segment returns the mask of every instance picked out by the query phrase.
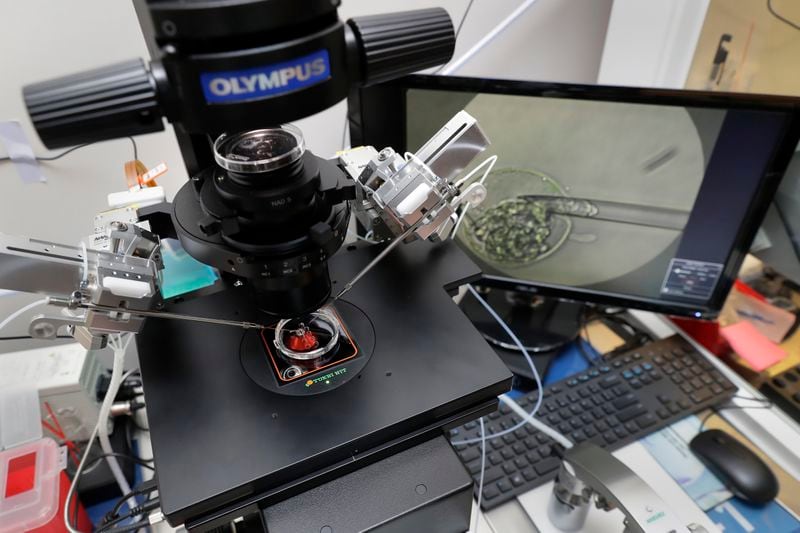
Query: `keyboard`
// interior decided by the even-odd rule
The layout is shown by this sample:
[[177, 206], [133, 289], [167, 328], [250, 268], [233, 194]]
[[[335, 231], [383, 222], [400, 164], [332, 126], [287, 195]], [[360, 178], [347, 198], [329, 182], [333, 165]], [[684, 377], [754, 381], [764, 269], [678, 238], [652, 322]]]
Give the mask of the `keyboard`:
[[[694, 413], [728, 400], [737, 388], [686, 341], [676, 335], [622, 354], [545, 388], [538, 418], [576, 443], [588, 440], [606, 449], [615, 450]], [[553, 454], [554, 441], [527, 424], [501, 437], [487, 440], [482, 509], [489, 510], [531, 489], [550, 481], [556, 476], [561, 461]], [[480, 442], [471, 444], [455, 444], [454, 448], [474, 480], [476, 495], [480, 473]], [[484, 422], [487, 435], [517, 425], [520, 418], [501, 402], [499, 410], [485, 416]], [[449, 431], [450, 442], [480, 437], [480, 428], [476, 419]], [[528, 412], [535, 404], [538, 393], [534, 392], [514, 399]]]

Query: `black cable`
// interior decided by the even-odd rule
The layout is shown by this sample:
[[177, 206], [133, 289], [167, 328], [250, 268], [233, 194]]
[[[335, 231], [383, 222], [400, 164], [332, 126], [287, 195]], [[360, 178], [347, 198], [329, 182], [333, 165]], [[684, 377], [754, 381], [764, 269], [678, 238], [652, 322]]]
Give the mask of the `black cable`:
[[[128, 460], [136, 463], [140, 466], [150, 470], [155, 471], [154, 467], [148, 464], [146, 460], [136, 457], [121, 453], [113, 452], [107, 454], [105, 453], [95, 457], [92, 461], [85, 465], [81, 472], [81, 476], [85, 475], [93, 470], [99, 463], [101, 461], [107, 457], [112, 456], [119, 458]], [[73, 496], [74, 505], [71, 525], [77, 529], [78, 517], [78, 509], [79, 505], [77, 500], [81, 478], [79, 477], [75, 483], [75, 493]], [[86, 452], [81, 451], [81, 455]], [[71, 502], [67, 502], [67, 504], [71, 504]]]
[[800, 30], [800, 25], [784, 17], [777, 12], [775, 10], [772, 5], [772, 0], [767, 0], [766, 4], [769, 12], [776, 18], [782, 22], [797, 30]]
[[[54, 156], [35, 156], [36, 161], [53, 161], [61, 158], [77, 150], [85, 147], [94, 144], [94, 142], [79, 145], [72, 147]], [[4, 159], [11, 159], [8, 157]]]
[[88, 472], [97, 464], [104, 459], [112, 456], [118, 458], [127, 460], [152, 471], [156, 469], [145, 460], [131, 455], [115, 452], [101, 454], [94, 458], [89, 464], [84, 467], [84, 472], [82, 473]]
[[116, 528], [114, 526], [128, 519], [136, 517], [156, 509], [160, 506], [160, 499], [157, 498], [145, 501], [142, 505], [136, 507], [129, 512], [116, 518], [108, 523], [98, 528], [97, 533], [108, 531], [118, 532], [123, 531], [133, 531], [147, 526], [150, 524], [139, 522]]
[[[457, 43], [458, 38], [465, 21], [469, 13], [474, 2], [474, 0], [470, 0], [458, 25], [456, 30], [454, 39]], [[438, 68], [433, 74], [437, 74], [447, 66], [447, 62]]]
[[[160, 499], [156, 497], [146, 501], [125, 514], [119, 516], [98, 528], [96, 532], [107, 531], [117, 531], [119, 529], [112, 527], [128, 519], [134, 518], [150, 511], [158, 508], [160, 504]], [[140, 522], [139, 523], [129, 524], [130, 525], [135, 525], [140, 528], [145, 526]]]
[[119, 499], [111, 510], [106, 515], [106, 523], [110, 523], [113, 519], [117, 517], [122, 506], [131, 498], [135, 496], [144, 494], [148, 495], [158, 489], [154, 478], [141, 483], [140, 485]]
[[638, 327], [626, 319], [623, 313], [613, 312], [615, 313], [600, 313], [600, 318], [606, 319], [627, 329], [633, 338], [638, 335], [644, 337], [651, 341], [655, 340], [649, 332]]
[[585, 346], [591, 347], [591, 344], [586, 340], [582, 337], [580, 335], [576, 341], [576, 345], [580, 354], [582, 357], [590, 367], [596, 367], [599, 363], [598, 358], [593, 357], [586, 351]]
[[[105, 140], [100, 141], [95, 141], [78, 145], [70, 148], [60, 153], [53, 156], [35, 156], [36, 161], [47, 162], [57, 160], [77, 150], [100, 142], [104, 142]], [[134, 160], [138, 160], [138, 147], [135, 140], [132, 136], [126, 137], [132, 142], [133, 150]], [[5, 156], [7, 157], [0, 157], [0, 162], [11, 161], [11, 157]], [[115, 139], [107, 139], [110, 140], [117, 140]]]
[[[586, 351], [585, 346], [592, 348], [587, 326], [590, 321], [588, 306], [585, 306], [581, 312], [581, 315], [579, 321], [579, 332], [576, 344], [581, 355], [591, 367], [596, 367], [605, 360], [601, 353], [597, 358], [593, 357]], [[580, 335], [582, 331], [583, 336]]]
[[706, 422], [712, 417], [716, 415], [718, 416], [720, 411], [725, 410], [733, 410], [737, 409], [741, 410], [748, 409], [771, 409], [772, 405], [771, 401], [765, 399], [741, 397], [739, 396], [733, 396], [737, 398], [751, 400], [761, 402], [766, 402], [761, 405], [742, 406], [738, 405], [724, 406], [711, 408], [711, 412], [704, 417], [701, 421], [699, 432], [703, 432]]
[[460, 21], [455, 33], [455, 40], [457, 41], [465, 21], [469, 13], [474, 2], [474, 0], [470, 0]]
[[732, 399], [738, 399], [757, 402], [770, 405], [770, 407], [773, 403], [770, 399], [766, 398], [751, 397], [738, 395], [734, 395], [733, 394]]

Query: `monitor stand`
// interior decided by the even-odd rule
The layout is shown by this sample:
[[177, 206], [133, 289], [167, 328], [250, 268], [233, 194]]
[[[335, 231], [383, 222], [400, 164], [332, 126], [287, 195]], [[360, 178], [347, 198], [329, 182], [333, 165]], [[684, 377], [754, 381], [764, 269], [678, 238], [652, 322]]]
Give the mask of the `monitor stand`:
[[[580, 332], [584, 307], [583, 303], [547, 298], [528, 292], [486, 287], [475, 284], [476, 289], [517, 336], [531, 356], [539, 374], [543, 376], [550, 362], [559, 352], [563, 346], [576, 339]], [[471, 294], [467, 292], [460, 305], [463, 311], [513, 373], [528, 379], [533, 379], [533, 375], [520, 350], [491, 316]]]

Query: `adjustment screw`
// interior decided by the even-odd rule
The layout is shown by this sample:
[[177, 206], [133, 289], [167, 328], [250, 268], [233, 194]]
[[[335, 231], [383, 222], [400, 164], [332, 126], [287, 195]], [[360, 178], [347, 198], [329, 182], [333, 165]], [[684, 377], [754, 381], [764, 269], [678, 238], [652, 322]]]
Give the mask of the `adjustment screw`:
[[389, 158], [392, 152], [389, 148], [384, 148], [378, 155], [378, 160], [380, 161], [384, 161]]
[[177, 34], [177, 29], [176, 25], [173, 21], [169, 20], [162, 21], [161, 28], [165, 35], [169, 36], [173, 36]]
[[48, 322], [40, 322], [31, 327], [31, 332], [33, 337], [40, 338], [49, 338], [55, 335], [56, 329], [54, 325]]

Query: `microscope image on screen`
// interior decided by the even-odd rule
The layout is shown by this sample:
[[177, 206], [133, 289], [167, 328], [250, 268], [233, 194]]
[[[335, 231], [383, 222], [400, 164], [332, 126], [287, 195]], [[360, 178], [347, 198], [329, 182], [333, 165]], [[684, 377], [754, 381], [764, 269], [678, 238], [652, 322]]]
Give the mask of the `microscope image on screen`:
[[446, 99], [453, 100], [478, 119], [492, 142], [492, 151], [503, 156], [485, 181], [489, 196], [483, 204], [468, 212], [457, 236], [459, 243], [493, 275], [562, 285], [605, 288], [635, 279], [645, 293], [658, 294], [693, 207], [726, 113], [722, 110], [597, 101], [587, 101], [488, 94], [468, 94], [413, 90], [408, 93], [409, 110], [408, 143], [411, 148], [429, 128], [423, 121], [434, 120], [437, 113], [415, 108], [416, 104], [431, 111]]

